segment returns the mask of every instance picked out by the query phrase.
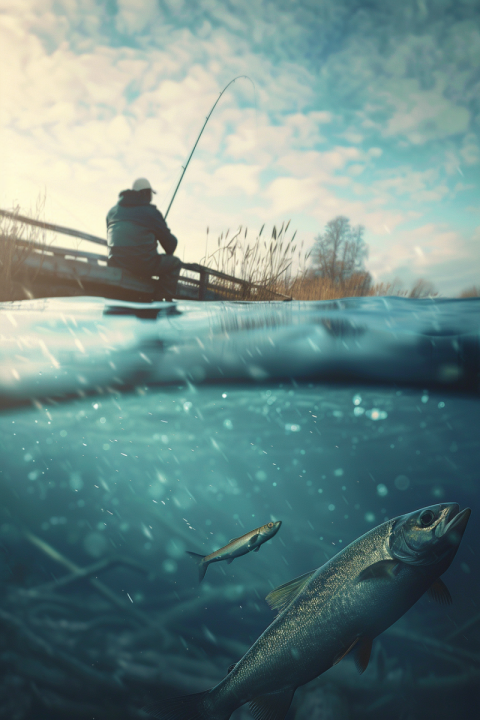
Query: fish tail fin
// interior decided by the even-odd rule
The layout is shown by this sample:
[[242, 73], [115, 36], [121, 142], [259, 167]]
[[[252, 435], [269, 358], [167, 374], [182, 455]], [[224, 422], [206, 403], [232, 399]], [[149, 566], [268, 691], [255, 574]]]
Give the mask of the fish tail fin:
[[205, 556], [203, 556], [197, 553], [186, 551], [190, 558], [194, 561], [198, 568], [199, 576], [199, 582], [203, 581], [208, 565], [209, 564], [203, 562]]
[[159, 720], [229, 720], [231, 714], [221, 716], [212, 713], [205, 700], [210, 691], [167, 699], [157, 705], [143, 708], [150, 716]]

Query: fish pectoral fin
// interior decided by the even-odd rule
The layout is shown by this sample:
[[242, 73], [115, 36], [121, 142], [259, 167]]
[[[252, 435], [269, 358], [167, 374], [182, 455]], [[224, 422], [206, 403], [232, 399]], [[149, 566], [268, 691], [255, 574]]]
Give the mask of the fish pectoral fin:
[[368, 637], [357, 637], [346, 649], [341, 651], [334, 659], [333, 666], [337, 664], [348, 654], [353, 651], [354, 661], [360, 675], [366, 670], [370, 659], [372, 647], [372, 639]]
[[432, 600], [445, 605], [452, 604], [452, 598], [448, 589], [444, 582], [439, 578], [430, 586], [430, 587], [427, 591], [428, 597]]
[[250, 546], [254, 544], [258, 540], [259, 534], [260, 533], [258, 533], [254, 535], [249, 539], [249, 543], [248, 543]]
[[354, 658], [355, 664], [360, 675], [367, 669], [369, 662], [371, 654], [372, 648], [372, 638], [368, 637], [361, 637], [356, 645], [354, 653]]
[[293, 699], [295, 689], [289, 688], [283, 690], [258, 697], [252, 700], [249, 704], [249, 708], [255, 720], [284, 720]]
[[234, 558], [232, 557], [227, 559], [226, 558], [226, 563], [229, 564], [231, 564], [233, 562]]
[[332, 664], [332, 667], [336, 665], [356, 646], [360, 639], [358, 636], [347, 648], [347, 649], [341, 651], [335, 658]]
[[314, 570], [296, 578], [295, 579], [276, 588], [268, 594], [265, 598], [271, 609], [281, 612], [294, 598], [298, 596], [310, 579], [311, 577], [316, 571]]
[[397, 575], [400, 570], [401, 565], [399, 561], [395, 560], [382, 560], [371, 565], [364, 569], [357, 577], [357, 582], [362, 582], [371, 579], [388, 578], [392, 579]]
[[258, 552], [260, 549], [260, 545], [258, 545], [258, 546], [254, 548], [253, 552]]

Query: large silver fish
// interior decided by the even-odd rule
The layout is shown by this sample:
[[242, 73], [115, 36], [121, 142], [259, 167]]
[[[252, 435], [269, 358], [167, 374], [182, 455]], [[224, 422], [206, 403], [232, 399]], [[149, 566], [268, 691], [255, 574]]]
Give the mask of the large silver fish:
[[194, 561], [197, 564], [199, 573], [199, 581], [201, 582], [205, 574], [209, 564], [225, 560], [229, 564], [236, 558], [251, 552], [258, 552], [261, 545], [271, 539], [278, 531], [282, 523], [280, 520], [275, 522], [270, 522], [239, 537], [231, 539], [227, 545], [205, 556], [193, 552], [187, 551], [187, 553]]
[[151, 712], [159, 720], [228, 720], [235, 709], [249, 702], [254, 720], [283, 720], [290, 706], [296, 689], [325, 672], [349, 653], [353, 654], [359, 671], [363, 672], [368, 665], [373, 639], [395, 622], [426, 592], [434, 599], [446, 603], [451, 602], [450, 594], [440, 577], [449, 567], [458, 549], [471, 512], [469, 508], [460, 512], [457, 503], [446, 503], [428, 507], [388, 521], [370, 531], [346, 547], [323, 566], [279, 587], [267, 596], [270, 605], [280, 611], [276, 618], [221, 682], [206, 692], [167, 700]]

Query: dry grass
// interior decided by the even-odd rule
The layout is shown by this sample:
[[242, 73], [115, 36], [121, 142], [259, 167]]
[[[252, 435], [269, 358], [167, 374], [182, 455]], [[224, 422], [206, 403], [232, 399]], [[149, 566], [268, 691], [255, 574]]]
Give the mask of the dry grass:
[[[0, 216], [0, 302], [9, 301], [17, 297], [18, 277], [21, 273], [23, 279], [25, 275], [24, 268], [26, 259], [33, 251], [33, 243], [46, 245], [45, 231], [38, 227], [27, 225], [17, 219], [21, 213], [18, 204], [10, 210], [14, 217]], [[34, 219], [39, 219], [43, 214], [45, 203], [45, 196], [38, 198], [33, 215]], [[23, 287], [22, 297], [29, 292]], [[38, 269], [34, 274], [38, 274]]]
[[[221, 234], [217, 241], [217, 249], [209, 255], [206, 249], [205, 257], [200, 260], [201, 264], [223, 273], [243, 280], [247, 283], [242, 292], [242, 299], [257, 300], [269, 300], [277, 293], [290, 296], [288, 289], [291, 283], [292, 267], [296, 267], [298, 272], [305, 275], [309, 252], [304, 251], [303, 242], [299, 244], [295, 242], [296, 232], [289, 238], [287, 237], [290, 221], [282, 224], [279, 230], [274, 226], [268, 240], [263, 234], [265, 224], [253, 240], [248, 240], [248, 229], [242, 227], [228, 240], [229, 230], [225, 235]], [[211, 278], [216, 288], [223, 289], [227, 295], [230, 288], [228, 281]], [[208, 228], [206, 247], [208, 249]]]
[[313, 277], [308, 273], [303, 276], [299, 275], [294, 279], [289, 288], [290, 293], [295, 300], [328, 300], [346, 297], [352, 297], [372, 295], [383, 295], [388, 294], [390, 286], [384, 285], [371, 286], [370, 278], [367, 273], [357, 273], [340, 283], [336, 283], [331, 280], [326, 278]]
[[459, 297], [462, 298], [480, 297], [480, 287], [473, 286], [469, 288], [468, 288], [463, 291], [462, 292]]

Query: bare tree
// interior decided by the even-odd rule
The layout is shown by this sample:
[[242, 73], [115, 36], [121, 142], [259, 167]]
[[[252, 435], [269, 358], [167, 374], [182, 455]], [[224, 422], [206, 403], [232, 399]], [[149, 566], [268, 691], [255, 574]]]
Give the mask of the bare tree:
[[338, 216], [327, 223], [324, 233], [316, 237], [311, 256], [313, 270], [315, 276], [326, 278], [335, 283], [342, 284], [354, 275], [364, 276], [370, 284], [370, 276], [365, 270], [364, 263], [368, 255], [368, 248], [363, 237], [364, 229], [361, 225], [351, 227], [349, 218], [342, 216]]

